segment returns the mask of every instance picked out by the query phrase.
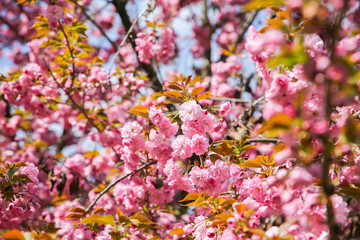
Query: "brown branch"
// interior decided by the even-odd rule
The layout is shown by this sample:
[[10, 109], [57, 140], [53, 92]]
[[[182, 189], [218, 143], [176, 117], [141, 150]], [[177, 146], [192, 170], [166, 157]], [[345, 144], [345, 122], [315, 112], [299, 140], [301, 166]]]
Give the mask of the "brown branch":
[[249, 100], [236, 98], [222, 97], [211, 97], [208, 99], [218, 101], [228, 101], [232, 102], [247, 103], [252, 103], [252, 105], [256, 105], [265, 99], [261, 98], [260, 98], [254, 101], [255, 100]]
[[7, 21], [4, 17], [0, 16], [0, 21], [1, 21], [8, 26], [8, 27], [11, 31], [11, 32], [15, 34], [17, 38], [19, 38], [18, 40], [25, 42], [29, 39], [26, 38], [22, 35], [20, 35], [18, 29], [12, 25], [9, 21]]
[[138, 168], [134, 171], [127, 174], [117, 179], [113, 182], [111, 183], [102, 191], [100, 193], [90, 205], [86, 208], [85, 212], [89, 212], [95, 205], [100, 198], [106, 193], [114, 186], [121, 181], [127, 178], [148, 167], [149, 166], [153, 165], [157, 163], [157, 161], [152, 161], [154, 162], [147, 163]]
[[[211, 74], [211, 62], [212, 64], [211, 55], [211, 43], [212, 33], [213, 32], [209, 31], [209, 35], [207, 40], [209, 43], [209, 48], [205, 50], [204, 58], [204, 65], [202, 73], [203, 76], [210, 76]], [[210, 23], [207, 12], [207, 0], [203, 0], [202, 5], [203, 14], [203, 18], [202, 20], [203, 24], [202, 27], [204, 28], [209, 27], [210, 30], [211, 28]]]
[[72, 75], [71, 87], [72, 87], [76, 77], [75, 59], [74, 53], [73, 50], [74, 50], [71, 46], [70, 42], [66, 33], [62, 25], [62, 23], [60, 20], [59, 23], [60, 28], [64, 35], [66, 42], [67, 46], [69, 50], [72, 61], [72, 68], [71, 77]]
[[[127, 0], [112, 0], [112, 2], [116, 9], [128, 34], [125, 37], [125, 42], [128, 38], [137, 56], [140, 67], [146, 72], [150, 80], [153, 85], [152, 88], [156, 91], [161, 91], [162, 89], [162, 85], [160, 82], [152, 65], [141, 62], [138, 57], [138, 53], [135, 51], [136, 43], [135, 45], [136, 34], [134, 30], [134, 27], [137, 21], [137, 20], [132, 24], [126, 10], [126, 6]], [[148, 7], [146, 11], [141, 13], [141, 15], [137, 17], [140, 18], [144, 13], [149, 12], [148, 9], [152, 11], [153, 10], [155, 1], [153, 0], [151, 5], [149, 6]]]
[[240, 43], [244, 38], [245, 34], [247, 30], [254, 20], [258, 12], [258, 10], [255, 10], [248, 13], [242, 26], [239, 30], [238, 34], [237, 43]]

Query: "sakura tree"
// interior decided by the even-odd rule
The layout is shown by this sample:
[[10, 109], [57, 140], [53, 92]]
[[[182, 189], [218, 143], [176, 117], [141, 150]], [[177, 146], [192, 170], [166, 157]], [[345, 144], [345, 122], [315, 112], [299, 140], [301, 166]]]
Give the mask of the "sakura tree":
[[0, 8], [0, 57], [2, 74], [0, 78], [0, 239], [60, 239], [64, 240], [107, 239], [217, 239], [221, 240], [244, 239], [259, 240], [360, 239], [360, 68], [360, 3], [354, 0], [132, 0], [2, 0]]

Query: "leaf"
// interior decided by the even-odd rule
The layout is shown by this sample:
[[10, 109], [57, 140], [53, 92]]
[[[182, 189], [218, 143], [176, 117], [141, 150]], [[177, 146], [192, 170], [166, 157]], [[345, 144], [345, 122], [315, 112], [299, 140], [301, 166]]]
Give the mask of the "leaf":
[[40, 21], [35, 23], [30, 28], [42, 27], [44, 27], [48, 26], [48, 22], [44, 21]]
[[111, 215], [104, 216], [100, 215], [95, 215], [84, 218], [79, 224], [92, 224], [107, 225], [115, 226], [115, 220], [113, 216]]
[[216, 147], [211, 149], [211, 151], [215, 151], [214, 152], [223, 156], [233, 155], [235, 153], [232, 147], [229, 143], [223, 142], [222, 141], [221, 145], [217, 146]]
[[71, 208], [71, 209], [67, 211], [69, 212], [73, 212], [84, 213], [85, 211], [85, 210], [79, 207], [73, 207], [75, 208]]
[[262, 28], [259, 30], [259, 33], [263, 33], [262, 34], [266, 32], [268, 30], [273, 28], [270, 26], [266, 26]]
[[135, 214], [135, 215], [129, 217], [130, 221], [132, 220], [136, 220], [140, 223], [145, 224], [154, 224], [154, 222], [153, 222], [149, 219], [146, 217], [142, 215]]
[[13, 176], [13, 180], [16, 181], [20, 182], [33, 183], [33, 182], [27, 175], [21, 174], [19, 175], [17, 175]]
[[250, 228], [248, 231], [252, 233], [261, 237], [264, 237], [265, 235], [265, 231], [261, 230], [263, 229], [258, 229]]
[[200, 193], [189, 193], [185, 198], [179, 201], [180, 202], [190, 201], [194, 201], [198, 199], [201, 195]]
[[288, 32], [286, 24], [281, 20], [276, 18], [272, 19], [267, 19], [267, 21], [269, 24], [271, 26], [284, 32]]
[[287, 114], [281, 113], [279, 114], [277, 114], [272, 117], [266, 122], [263, 125], [259, 130], [259, 133], [262, 133], [266, 131], [270, 130], [273, 132], [279, 130], [289, 129], [291, 126], [293, 122], [293, 119], [289, 116]]
[[147, 118], [148, 118], [148, 110], [145, 106], [139, 105], [135, 107], [128, 111], [130, 113], [141, 116]]
[[250, 1], [246, 4], [243, 6], [244, 10], [244, 11], [248, 11], [257, 10], [263, 9], [269, 6], [279, 5], [283, 5], [284, 4], [284, 0], [254, 0]]
[[36, 238], [34, 239], [39, 240], [53, 240], [53, 238], [51, 234], [45, 233], [40, 233], [34, 237]]
[[225, 213], [221, 213], [215, 216], [216, 219], [226, 220], [225, 221], [230, 218], [234, 216], [233, 215], [229, 213], [223, 212]]
[[105, 213], [106, 211], [102, 208], [97, 208], [94, 210], [94, 214]]
[[79, 219], [83, 217], [83, 214], [73, 213], [70, 214], [64, 218], [68, 219]]
[[284, 47], [280, 53], [280, 54], [272, 58], [268, 61], [268, 66], [271, 68], [277, 67], [277, 66], [281, 65], [285, 68], [290, 68], [300, 63], [305, 63], [308, 59], [303, 47], [302, 44], [298, 44], [294, 46], [290, 48], [291, 47]]
[[20, 233], [22, 232], [16, 229], [12, 229], [14, 230], [11, 230], [2, 235], [1, 234], [1, 238], [11, 240], [25, 240], [25, 239], [22, 233]]
[[200, 95], [196, 98], [196, 101], [199, 101], [203, 99], [209, 98], [213, 96], [210, 92], [206, 92]]
[[245, 211], [246, 209], [246, 205], [242, 203], [235, 205], [235, 210], [238, 212], [236, 213], [241, 213]]
[[82, 52], [78, 54], [77, 53], [76, 58], [87, 58], [91, 57], [89, 53], [87, 52]]
[[175, 83], [173, 83], [169, 84], [168, 86], [165, 86], [171, 89], [178, 90], [182, 91], [183, 90], [181, 86], [179, 84]]
[[179, 235], [185, 233], [183, 229], [184, 228], [175, 228], [171, 230], [170, 230], [169, 234], [172, 235]]
[[197, 87], [195, 88], [194, 88], [190, 94], [192, 96], [194, 96], [206, 89], [208, 87]]
[[15, 166], [16, 167], [20, 167], [27, 166], [27, 164], [23, 163], [25, 162], [20, 161], [16, 163]]
[[164, 92], [162, 95], [170, 97], [178, 98], [182, 99], [183, 97], [183, 95], [177, 91], [166, 91], [168, 92]]
[[95, 150], [93, 151], [91, 151], [85, 152], [84, 157], [87, 158], [93, 158], [99, 155], [99, 152]]
[[232, 207], [233, 203], [238, 202], [237, 200], [230, 198], [228, 199], [224, 199], [226, 200], [222, 203], [225, 205], [231, 205]]
[[289, 20], [291, 18], [291, 14], [288, 9], [287, 9], [283, 11], [279, 11], [275, 14], [277, 15], [279, 19], [284, 20]]
[[216, 160], [222, 160], [221, 156], [220, 156], [217, 154], [210, 154], [210, 156], [209, 156], [211, 161], [214, 163]]
[[244, 162], [245, 163], [239, 165], [240, 167], [249, 168], [261, 168], [262, 166], [263, 161], [263, 157], [262, 155], [258, 155], [255, 159], [248, 160]]

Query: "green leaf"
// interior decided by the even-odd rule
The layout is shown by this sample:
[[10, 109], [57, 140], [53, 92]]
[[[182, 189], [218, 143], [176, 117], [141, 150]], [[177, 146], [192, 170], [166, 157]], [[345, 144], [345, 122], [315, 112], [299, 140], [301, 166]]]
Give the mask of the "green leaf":
[[15, 166], [16, 167], [20, 167], [27, 166], [27, 164], [23, 163], [25, 162], [20, 161], [16, 163]]
[[109, 224], [107, 225], [115, 226], [115, 220], [113, 216], [111, 215], [104, 216], [100, 215], [95, 215], [84, 218], [79, 224], [97, 224], [104, 225]]
[[87, 58], [91, 57], [89, 53], [87, 52], [82, 52], [78, 54], [77, 53], [76, 58]]
[[22, 174], [18, 175], [13, 176], [13, 178], [11, 178], [15, 181], [22, 182], [30, 183], [34, 183], [33, 182], [27, 175]]
[[[144, 216], [142, 215], [136, 214], [134, 215], [129, 217], [129, 218], [131, 222], [135, 222], [135, 223], [137, 222], [141, 224], [153, 224], [155, 223], [151, 221], [151, 220]], [[132, 221], [135, 220], [137, 221]]]
[[287, 47], [284, 47], [279, 55], [272, 58], [268, 61], [268, 67], [273, 68], [280, 65], [284, 67], [285, 68], [291, 68], [297, 64], [301, 63], [305, 63], [308, 59], [302, 44], [298, 44], [291, 48]]

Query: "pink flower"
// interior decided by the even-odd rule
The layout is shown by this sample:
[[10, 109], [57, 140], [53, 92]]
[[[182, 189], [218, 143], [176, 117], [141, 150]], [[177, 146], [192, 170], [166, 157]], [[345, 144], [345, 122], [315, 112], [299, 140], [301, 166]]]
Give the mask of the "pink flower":
[[50, 5], [52, 6], [48, 7], [47, 11], [47, 15], [46, 15], [50, 23], [51, 22], [58, 22], [62, 17], [63, 12], [61, 7], [56, 5]]
[[204, 154], [207, 150], [209, 146], [209, 140], [207, 137], [196, 134], [192, 137], [191, 142], [191, 146], [192, 150], [195, 154], [200, 155]]
[[228, 115], [230, 111], [231, 106], [230, 102], [227, 102], [223, 104], [220, 107], [219, 111], [219, 115], [223, 116], [224, 117]]
[[73, 17], [69, 14], [65, 14], [64, 17], [64, 23], [68, 25], [70, 25], [73, 21]]
[[39, 182], [38, 178], [39, 170], [33, 163], [31, 163], [27, 166], [21, 167], [18, 172], [20, 173], [18, 174], [23, 174], [28, 176], [34, 183], [38, 183]]
[[184, 159], [190, 157], [192, 154], [191, 144], [191, 140], [185, 136], [183, 135], [178, 135], [171, 145], [173, 149], [173, 154], [172, 152], [173, 157], [179, 157], [182, 159]]
[[189, 121], [196, 120], [203, 116], [203, 112], [200, 105], [198, 105], [194, 100], [183, 103], [180, 107], [179, 112], [179, 116], [182, 121], [184, 122]]

